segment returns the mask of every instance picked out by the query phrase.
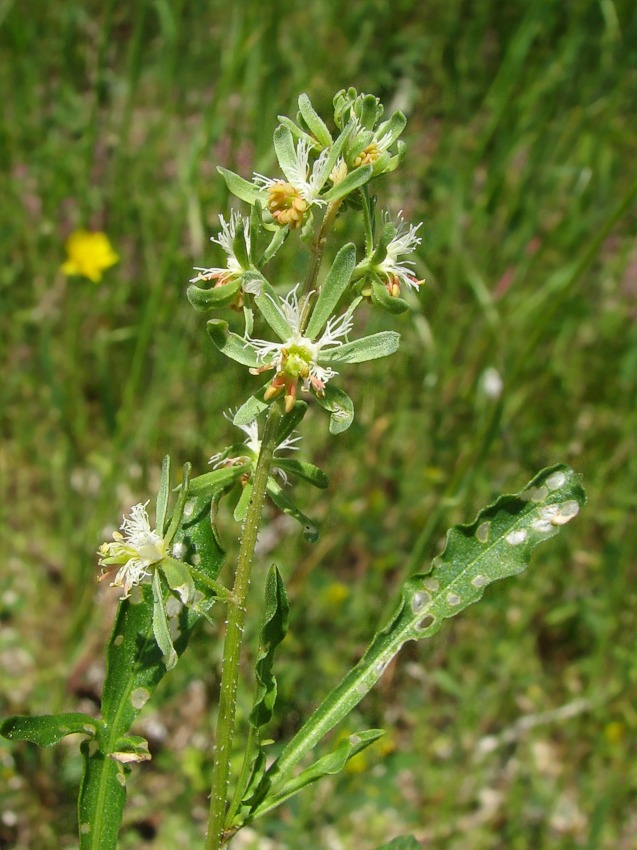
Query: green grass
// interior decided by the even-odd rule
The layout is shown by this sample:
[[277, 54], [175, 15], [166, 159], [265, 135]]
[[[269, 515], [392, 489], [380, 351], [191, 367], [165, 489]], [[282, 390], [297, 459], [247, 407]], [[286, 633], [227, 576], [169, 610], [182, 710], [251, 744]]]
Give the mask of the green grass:
[[[469, 519], [500, 490], [516, 491], [539, 466], [563, 459], [584, 474], [590, 506], [566, 532], [539, 552], [529, 573], [498, 588], [430, 643], [406, 651], [352, 719], [351, 728], [385, 725], [390, 743], [365, 755], [373, 777], [355, 770], [275, 814], [260, 827], [276, 847], [374, 848], [389, 836], [410, 830], [433, 847], [486, 850], [539, 848], [609, 850], [633, 847], [637, 788], [634, 637], [637, 534], [637, 256], [635, 252], [637, 17], [629, 0], [524, 3], [292, 2], [274, 8], [260, 2], [177, 2], [0, 4], [0, 245], [2, 468], [3, 567], [0, 576], [0, 712], [82, 710], [98, 694], [103, 653], [114, 610], [113, 591], [95, 586], [96, 548], [123, 511], [155, 490], [164, 452], [203, 471], [209, 455], [236, 436], [219, 414], [257, 383], [216, 354], [183, 295], [192, 265], [213, 264], [209, 237], [228, 201], [216, 164], [248, 174], [271, 168], [270, 137], [279, 113], [290, 112], [302, 90], [327, 114], [334, 91], [351, 84], [407, 111], [409, 153], [401, 170], [381, 190], [384, 203], [426, 224], [418, 272], [428, 280], [411, 314], [400, 319], [401, 352], [346, 377], [358, 417], [346, 436], [331, 439], [318, 410], [306, 430], [305, 451], [331, 475], [329, 498], [302, 493], [310, 513], [323, 521], [323, 539], [313, 547], [288, 537], [272, 553], [286, 578], [292, 603], [292, 633], [280, 652], [282, 720], [273, 735], [287, 735], [363, 648], [399, 579], [434, 555], [450, 522]], [[132, 777], [122, 847], [170, 848], [200, 835], [207, 806], [209, 710], [217, 694], [220, 641], [206, 628], [147, 710], [140, 727], [151, 737], [155, 759]], [[4, 797], [0, 847], [72, 848], [79, 763], [74, 745], [47, 752], [0, 744]], [[122, 259], [98, 285], [59, 274], [65, 237], [76, 227], [105, 229]], [[517, 732], [481, 756], [481, 740], [513, 727], [517, 720], [574, 704], [583, 711]], [[499, 402], [481, 392], [481, 375], [495, 367], [505, 383]], [[279, 266], [282, 281], [300, 277], [299, 265]], [[367, 314], [370, 332], [388, 326], [383, 315]], [[335, 583], [349, 590], [338, 602]], [[230, 520], [221, 518], [229, 546]]]

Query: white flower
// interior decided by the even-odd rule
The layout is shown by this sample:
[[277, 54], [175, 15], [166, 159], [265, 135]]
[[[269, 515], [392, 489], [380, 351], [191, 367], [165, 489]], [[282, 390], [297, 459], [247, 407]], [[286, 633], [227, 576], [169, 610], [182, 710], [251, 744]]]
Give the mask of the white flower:
[[342, 345], [342, 338], [346, 337], [353, 325], [352, 311], [347, 311], [340, 316], [329, 319], [321, 336], [314, 340], [302, 334], [301, 325], [310, 293], [299, 303], [297, 284], [291, 292], [277, 303], [273, 302], [280, 312], [289, 330], [289, 336], [279, 342], [247, 338], [246, 347], [252, 348], [263, 365], [250, 371], [255, 375], [272, 368], [277, 371], [265, 395], [265, 399], [271, 398], [285, 387], [286, 405], [287, 410], [292, 408], [296, 395], [298, 380], [302, 379], [304, 392], [312, 389], [319, 394], [323, 392], [328, 381], [338, 373], [328, 366], [321, 365], [322, 355]]
[[[209, 460], [209, 464], [213, 465], [213, 469], [250, 463], [255, 467], [261, 450], [261, 440], [259, 436], [257, 420], [248, 423], [236, 425], [248, 436], [244, 443], [250, 453], [251, 457], [242, 456], [228, 457], [228, 450], [213, 455]], [[273, 452], [275, 458], [279, 452], [288, 450], [295, 451], [299, 448], [296, 444], [302, 437], [290, 435], [278, 444]], [[275, 466], [272, 471], [280, 476], [284, 484], [288, 483], [287, 474], [281, 469]], [[228, 421], [232, 422], [234, 417], [233, 412], [223, 414]]]
[[[415, 226], [406, 224], [400, 211], [395, 222], [396, 234], [387, 246], [385, 259], [373, 267], [375, 271], [386, 276], [389, 286], [395, 285], [397, 279], [398, 285], [403, 282], [410, 287], [417, 289], [423, 281], [419, 281], [414, 275], [413, 260], [400, 260], [401, 255], [411, 254], [421, 243], [421, 239], [416, 233], [422, 225], [422, 222]], [[386, 225], [390, 220], [390, 215], [386, 212], [382, 217]]]
[[[317, 204], [326, 204], [318, 196], [329, 176], [327, 166], [330, 154], [329, 148], [324, 149], [314, 163], [310, 173], [309, 162], [309, 156], [310, 146], [306, 139], [300, 139], [296, 144], [294, 162], [281, 164], [281, 168], [288, 182], [308, 205]], [[283, 181], [267, 177], [255, 172], [254, 177], [255, 184], [267, 189], [274, 185]]]
[[239, 212], [232, 210], [230, 217], [230, 221], [226, 222], [223, 215], [219, 215], [221, 230], [217, 237], [211, 237], [211, 241], [219, 245], [227, 255], [226, 267], [222, 268], [213, 267], [209, 268], [194, 267], [199, 274], [189, 282], [193, 283], [203, 281], [216, 280], [219, 284], [223, 284], [242, 275], [245, 270], [236, 257], [233, 243], [238, 231], [242, 227], [247, 251], [249, 255], [250, 246], [249, 220], [244, 218]]
[[99, 565], [105, 569], [100, 580], [111, 574], [115, 568], [120, 567], [111, 586], [124, 587], [123, 599], [129, 596], [131, 588], [139, 584], [150, 575], [150, 567], [162, 560], [167, 554], [163, 537], [155, 530], [151, 530], [148, 515], [146, 511], [147, 502], [137, 504], [131, 508], [130, 517], [124, 517], [120, 527], [124, 534], [117, 531], [113, 533], [113, 542], [102, 544], [99, 550]]

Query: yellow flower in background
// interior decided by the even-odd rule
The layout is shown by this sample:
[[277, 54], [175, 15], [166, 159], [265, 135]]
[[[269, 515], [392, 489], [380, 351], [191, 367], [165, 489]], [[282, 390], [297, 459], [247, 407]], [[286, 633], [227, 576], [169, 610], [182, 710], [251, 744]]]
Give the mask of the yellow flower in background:
[[65, 275], [74, 276], [83, 276], [97, 283], [101, 278], [104, 271], [119, 261], [119, 256], [113, 249], [107, 236], [102, 232], [91, 232], [83, 230], [77, 230], [70, 235], [66, 243], [68, 258], [60, 269]]

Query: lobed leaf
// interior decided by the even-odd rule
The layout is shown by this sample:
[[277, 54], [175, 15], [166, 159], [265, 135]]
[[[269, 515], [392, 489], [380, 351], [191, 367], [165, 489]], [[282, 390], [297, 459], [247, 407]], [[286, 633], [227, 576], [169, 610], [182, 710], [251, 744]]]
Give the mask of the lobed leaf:
[[439, 630], [444, 619], [454, 616], [480, 598], [489, 583], [519, 573], [528, 566], [532, 549], [555, 534], [577, 514], [586, 501], [579, 476], [566, 466], [559, 464], [541, 471], [519, 494], [502, 496], [482, 511], [472, 523], [453, 527], [449, 532], [444, 552], [433, 561], [430, 573], [414, 575], [405, 582], [398, 607], [385, 627], [377, 633], [360, 661], [327, 696], [268, 771], [270, 780], [281, 785], [292, 768], [333, 728], [350, 712], [381, 677], [387, 665], [407, 641], [428, 638]]

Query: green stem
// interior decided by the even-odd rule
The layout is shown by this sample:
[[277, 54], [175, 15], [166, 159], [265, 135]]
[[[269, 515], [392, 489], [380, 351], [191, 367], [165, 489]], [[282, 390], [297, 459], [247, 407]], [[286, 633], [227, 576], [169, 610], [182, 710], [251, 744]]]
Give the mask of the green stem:
[[[309, 294], [314, 289], [322, 261], [327, 241], [328, 234], [334, 222], [340, 206], [342, 202], [342, 198], [329, 203], [321, 224], [319, 232], [313, 247], [313, 254], [311, 263], [308, 272], [305, 284], [305, 291]], [[311, 311], [311, 299], [307, 297], [300, 325], [300, 332], [302, 333], [308, 322]]]
[[234, 604], [229, 605], [224, 651], [211, 792], [210, 812], [207, 837], [205, 846], [206, 850], [219, 850], [224, 844], [224, 827], [232, 745], [235, 727], [236, 700], [243, 632], [246, 612], [246, 601], [250, 580], [251, 569], [261, 516], [281, 415], [279, 403], [275, 402], [270, 407], [253, 482], [253, 490], [244, 525], [233, 590]]

